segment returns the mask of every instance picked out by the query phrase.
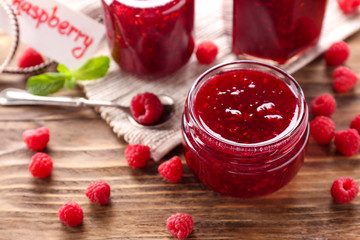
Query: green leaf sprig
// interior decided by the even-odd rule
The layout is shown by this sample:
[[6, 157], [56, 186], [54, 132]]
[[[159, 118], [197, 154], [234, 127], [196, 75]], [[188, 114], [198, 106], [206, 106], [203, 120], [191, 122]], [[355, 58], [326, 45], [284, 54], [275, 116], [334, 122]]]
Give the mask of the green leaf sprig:
[[63, 64], [59, 64], [57, 68], [58, 72], [49, 72], [38, 75], [33, 76], [28, 79], [27, 86], [27, 90], [31, 93], [35, 95], [39, 95], [43, 96], [51, 94], [56, 92], [60, 90], [65, 87], [70, 90], [74, 88], [76, 84], [76, 81], [90, 80], [94, 80], [105, 76], [108, 70], [110, 65], [110, 61], [109, 57], [101, 56], [99, 57], [91, 58], [84, 63], [81, 67], [71, 71]]

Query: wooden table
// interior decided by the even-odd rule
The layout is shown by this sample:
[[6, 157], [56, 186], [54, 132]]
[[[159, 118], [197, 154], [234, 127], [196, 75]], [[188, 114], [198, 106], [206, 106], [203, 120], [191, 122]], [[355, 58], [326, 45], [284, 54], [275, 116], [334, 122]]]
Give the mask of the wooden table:
[[[75, 109], [55, 107], [0, 107], [0, 239], [173, 239], [166, 229], [166, 219], [172, 214], [178, 212], [187, 212], [193, 216], [195, 227], [188, 239], [360, 239], [360, 197], [356, 198], [352, 203], [342, 205], [334, 203], [330, 195], [330, 186], [335, 179], [342, 176], [353, 177], [360, 185], [360, 155], [347, 158], [336, 151], [333, 144], [321, 146], [310, 139], [304, 166], [290, 184], [279, 191], [268, 196], [254, 199], [239, 199], [221, 195], [210, 190], [197, 181], [186, 165], [184, 165], [185, 175], [179, 184], [172, 184], [164, 181], [157, 171], [158, 163], [151, 162], [147, 167], [135, 171], [128, 166], [124, 156], [125, 143], [117, 138], [109, 127], [93, 109]], [[309, 103], [316, 95], [323, 93], [332, 93], [336, 97], [338, 108], [333, 117], [338, 130], [348, 128], [350, 120], [360, 112], [360, 85], [356, 86], [354, 90], [342, 94], [334, 93], [331, 86], [333, 68], [327, 67], [322, 56], [293, 75], [300, 82]], [[54, 169], [49, 179], [34, 179], [28, 171], [28, 166], [31, 156], [35, 153], [26, 148], [22, 140], [22, 132], [26, 129], [39, 127], [47, 125], [52, 135], [46, 151], [54, 160]], [[76, 201], [83, 207], [85, 217], [82, 226], [71, 228], [61, 223], [58, 217], [58, 208], [67, 201]], [[99, 206], [90, 202], [85, 195], [85, 189], [92, 181], [103, 180], [111, 185], [111, 203], [106, 206]], [[346, 64], [360, 74], [360, 31], [348, 40], [351, 50], [351, 56]], [[0, 75], [0, 89], [11, 87], [25, 88], [25, 77]], [[64, 91], [58, 95], [82, 96], [82, 90]], [[184, 164], [185, 160], [179, 147], [165, 158], [179, 154]]]

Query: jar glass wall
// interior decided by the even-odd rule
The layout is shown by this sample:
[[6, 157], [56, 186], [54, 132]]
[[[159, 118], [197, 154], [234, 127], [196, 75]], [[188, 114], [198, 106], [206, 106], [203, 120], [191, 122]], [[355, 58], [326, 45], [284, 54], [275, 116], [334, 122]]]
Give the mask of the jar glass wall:
[[266, 59], [271, 61], [275, 64], [284, 64], [295, 59], [309, 48], [318, 42], [321, 31], [327, 0], [235, 0], [231, 0], [233, 3], [233, 18], [232, 49], [234, 53], [248, 58], [257, 59]]
[[289, 182], [296, 174], [302, 165], [309, 133], [308, 124], [308, 108], [302, 91], [299, 85], [292, 77], [282, 70], [276, 67], [255, 61], [236, 61], [219, 65], [207, 71], [197, 79], [190, 91], [185, 104], [182, 126], [183, 142], [186, 160], [189, 167], [202, 182], [216, 191], [238, 197], [255, 197], [271, 193], [279, 189]]
[[107, 29], [107, 34], [108, 42], [111, 52], [113, 58], [124, 71], [142, 77], [162, 77], [170, 74], [176, 71], [188, 62], [194, 48], [194, 40], [192, 35], [194, 24], [194, 0], [120, 0], [108, 1], [102, 0], [105, 24]]

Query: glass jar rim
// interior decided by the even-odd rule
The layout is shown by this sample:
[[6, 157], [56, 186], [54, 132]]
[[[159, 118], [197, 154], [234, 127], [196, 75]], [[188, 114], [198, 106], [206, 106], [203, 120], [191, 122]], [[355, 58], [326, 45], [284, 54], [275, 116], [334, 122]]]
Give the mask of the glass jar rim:
[[109, 5], [114, 2], [121, 2], [121, 3], [131, 7], [144, 8], [150, 8], [160, 6], [162, 6], [175, 0], [145, 0], [147, 1], [141, 0], [103, 0]]
[[[190, 111], [189, 116], [196, 127], [200, 129], [204, 133], [210, 137], [215, 139], [221, 143], [229, 146], [238, 148], [243, 149], [258, 149], [266, 147], [271, 149], [275, 148], [280, 144], [282, 144], [283, 140], [287, 138], [295, 132], [302, 123], [304, 119], [307, 119], [308, 115], [307, 111], [307, 107], [304, 94], [299, 84], [290, 74], [278, 67], [265, 63], [257, 61], [251, 60], [237, 60], [220, 64], [219, 64], [209, 69], [199, 76], [194, 83], [190, 89], [188, 95], [188, 100], [186, 103], [188, 111]], [[265, 141], [254, 143], [240, 143], [236, 142], [223, 138], [221, 138], [214, 134], [205, 127], [203, 125], [196, 116], [194, 109], [192, 105], [196, 97], [197, 91], [201, 86], [201, 84], [204, 79], [207, 80], [206, 77], [213, 72], [217, 70], [221, 70], [222, 68], [234, 65], [242, 65], [240, 64], [248, 65], [250, 67], [236, 68], [239, 69], [252, 69], [250, 65], [257, 66], [271, 70], [276, 73], [281, 75], [290, 82], [297, 92], [293, 93], [300, 99], [299, 104], [299, 112], [295, 123], [289, 125], [282, 133], [275, 137]], [[289, 87], [292, 91], [294, 90], [290, 85]], [[260, 69], [256, 70], [264, 71]], [[231, 70], [236, 70], [235, 68]]]

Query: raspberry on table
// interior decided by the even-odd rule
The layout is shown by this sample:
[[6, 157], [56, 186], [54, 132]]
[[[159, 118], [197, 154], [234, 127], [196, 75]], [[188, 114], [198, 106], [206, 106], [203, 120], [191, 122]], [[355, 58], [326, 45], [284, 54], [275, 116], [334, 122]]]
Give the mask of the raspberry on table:
[[354, 72], [348, 68], [343, 66], [340, 66], [336, 68], [333, 73], [333, 87], [335, 91], [340, 92], [345, 92], [349, 90], [354, 87], [356, 83], [358, 78], [355, 72]]
[[360, 135], [360, 114], [359, 114], [351, 121], [350, 126], [350, 128], [355, 129], [357, 130]]
[[185, 213], [176, 213], [168, 218], [167, 221], [167, 228], [175, 238], [182, 239], [186, 238], [192, 231], [193, 229], [193, 220], [191, 216], [189, 214]]
[[171, 182], [176, 183], [181, 180], [181, 179], [183, 175], [183, 166], [179, 157], [177, 156], [174, 157], [159, 165], [158, 170], [161, 175], [167, 180]]
[[339, 203], [347, 203], [353, 200], [357, 195], [359, 191], [359, 189], [358, 185], [352, 178], [346, 177], [340, 177], [333, 182], [331, 189], [331, 194], [334, 200]]
[[97, 203], [101, 205], [104, 205], [108, 203], [110, 196], [110, 186], [105, 182], [101, 181], [97, 181], [89, 185], [86, 190], [86, 195], [92, 202]]
[[42, 57], [37, 51], [30, 47], [29, 47], [24, 50], [19, 58], [18, 62], [18, 66], [19, 68], [23, 68], [32, 67], [40, 64], [44, 62], [44, 61]]
[[155, 94], [147, 92], [141, 94], [139, 94], [133, 97], [131, 101], [130, 109], [132, 114], [136, 121], [140, 123], [140, 124], [149, 125], [156, 123], [160, 118], [162, 116], [163, 110], [163, 105], [159, 99]]
[[345, 14], [349, 14], [353, 13], [357, 10], [360, 5], [360, 0], [337, 0], [338, 4], [340, 8]]
[[341, 152], [343, 155], [348, 156], [352, 156], [358, 153], [360, 145], [360, 137], [358, 132], [354, 129], [349, 129], [341, 131], [335, 132], [335, 137], [334, 142], [337, 150]]
[[53, 163], [51, 159], [47, 154], [39, 152], [39, 153], [34, 154], [31, 159], [31, 161], [29, 165], [29, 170], [31, 174], [35, 177], [42, 178], [48, 177], [51, 173], [53, 168]]
[[36, 151], [38, 151], [43, 150], [46, 146], [50, 138], [49, 133], [49, 129], [46, 127], [42, 127], [37, 129], [32, 129], [26, 130], [24, 131], [22, 136], [24, 141], [29, 149]]
[[199, 63], [204, 64], [210, 64], [214, 62], [218, 53], [218, 48], [216, 44], [214, 42], [206, 40], [207, 41], [202, 41], [202, 42], [198, 44], [196, 51], [196, 56]]
[[59, 213], [59, 217], [62, 222], [68, 226], [72, 227], [80, 225], [82, 222], [84, 217], [82, 208], [75, 202], [70, 202], [63, 204], [60, 208], [58, 212]]
[[350, 50], [347, 44], [343, 41], [339, 41], [334, 43], [329, 47], [325, 53], [325, 59], [328, 65], [333, 66], [339, 65], [345, 62], [348, 58], [350, 54]]
[[314, 120], [310, 122], [310, 132], [312, 136], [315, 140], [316, 141], [321, 144], [325, 144], [330, 143], [333, 137], [334, 137], [335, 131], [336, 126], [333, 120], [327, 117], [323, 116], [319, 116], [314, 119]]
[[150, 159], [151, 156], [150, 149], [148, 146], [144, 145], [128, 145], [125, 150], [125, 156], [128, 162], [129, 166], [133, 168], [137, 168], [144, 167]]
[[310, 105], [311, 111], [315, 116], [325, 116], [329, 117], [330, 116], [335, 112], [336, 108], [336, 102], [334, 98], [334, 97], [329, 94], [323, 94], [318, 96], [314, 99], [313, 100]]

